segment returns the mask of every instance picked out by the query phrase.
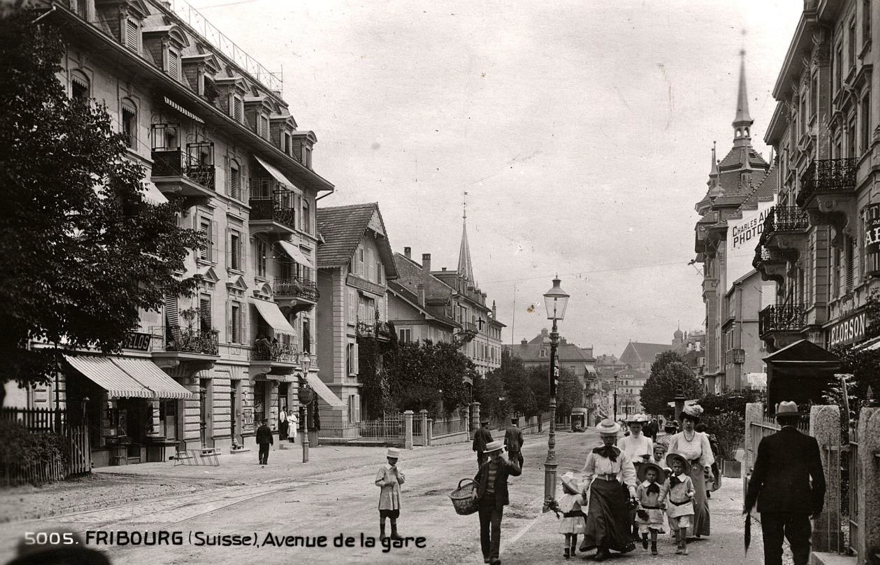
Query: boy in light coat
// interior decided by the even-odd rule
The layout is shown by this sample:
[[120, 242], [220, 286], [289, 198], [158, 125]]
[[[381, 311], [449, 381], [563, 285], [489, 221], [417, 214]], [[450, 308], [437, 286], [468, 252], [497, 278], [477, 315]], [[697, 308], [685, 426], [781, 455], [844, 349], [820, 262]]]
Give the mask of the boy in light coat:
[[386, 539], [385, 519], [390, 517], [391, 527], [391, 539], [397, 540], [404, 539], [397, 532], [397, 518], [399, 517], [400, 505], [399, 493], [401, 484], [405, 483], [405, 476], [396, 465], [399, 458], [399, 448], [388, 448], [386, 455], [388, 464], [382, 466], [376, 475], [375, 484], [381, 489], [379, 501], [380, 525], [380, 540]]

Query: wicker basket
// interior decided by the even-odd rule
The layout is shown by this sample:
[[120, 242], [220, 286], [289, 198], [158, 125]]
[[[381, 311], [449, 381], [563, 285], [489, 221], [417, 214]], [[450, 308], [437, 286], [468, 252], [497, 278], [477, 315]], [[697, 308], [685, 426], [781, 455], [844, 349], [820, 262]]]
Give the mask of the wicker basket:
[[478, 511], [478, 501], [473, 498], [473, 490], [477, 484], [471, 479], [463, 479], [459, 482], [459, 486], [449, 495], [457, 514], [462, 515], [469, 515]]

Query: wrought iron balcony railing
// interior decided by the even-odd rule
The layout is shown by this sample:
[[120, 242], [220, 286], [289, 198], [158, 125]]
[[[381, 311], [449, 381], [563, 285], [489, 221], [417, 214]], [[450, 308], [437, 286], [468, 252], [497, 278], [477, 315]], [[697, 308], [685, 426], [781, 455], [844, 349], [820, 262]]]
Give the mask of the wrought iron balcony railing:
[[816, 160], [810, 163], [801, 178], [801, 186], [796, 201], [799, 206], [804, 206], [815, 194], [824, 192], [845, 193], [853, 191], [855, 187], [855, 181], [857, 161], [854, 157], [845, 159], [836, 159]]
[[213, 165], [201, 163], [185, 154], [179, 149], [170, 150], [154, 149], [151, 155], [153, 161], [152, 176], [157, 177], [164, 177], [185, 176], [197, 184], [211, 190], [215, 190], [215, 170]]
[[806, 308], [804, 304], [782, 304], [782, 305], [770, 305], [760, 312], [759, 321], [759, 333], [762, 335], [772, 331], [796, 331], [801, 329], [805, 326], [806, 314]]
[[264, 338], [255, 340], [251, 354], [252, 360], [266, 361], [295, 362], [299, 361], [299, 355], [297, 351], [288, 344], [275, 342], [271, 342], [267, 339]]
[[217, 330], [209, 330], [204, 332], [194, 328], [182, 328], [178, 326], [171, 326], [166, 337], [166, 351], [173, 351], [195, 353], [210, 355], [218, 355], [219, 351], [218, 334]]
[[803, 231], [809, 227], [809, 214], [798, 206], [775, 206], [765, 222], [764, 233], [768, 233], [769, 227], [769, 234], [780, 233], [786, 233]]
[[272, 200], [263, 200], [251, 198], [249, 202], [251, 209], [250, 220], [269, 220], [284, 225], [292, 230], [296, 230], [295, 215], [295, 211], [291, 208], [283, 208], [279, 206]]
[[315, 302], [318, 300], [320, 295], [315, 282], [301, 279], [297, 277], [275, 277], [273, 287], [274, 293], [278, 296], [292, 296]]

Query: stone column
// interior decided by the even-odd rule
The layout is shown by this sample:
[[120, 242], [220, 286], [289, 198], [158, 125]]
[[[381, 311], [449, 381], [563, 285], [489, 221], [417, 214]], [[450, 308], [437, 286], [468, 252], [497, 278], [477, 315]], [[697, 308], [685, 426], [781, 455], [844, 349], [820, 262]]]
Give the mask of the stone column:
[[469, 439], [473, 439], [475, 433], [480, 427], [480, 402], [475, 402], [471, 404], [471, 432], [469, 435]]
[[432, 443], [433, 429], [433, 419], [428, 417], [427, 422], [427, 444], [429, 447]]
[[409, 410], [404, 412], [405, 420], [405, 449], [412, 450], [413, 448], [413, 411]]
[[421, 436], [422, 446], [426, 447], [429, 445], [428, 440], [429, 435], [428, 432], [428, 423], [427, 410], [425, 409], [420, 410], [421, 422]]
[[841, 455], [840, 410], [838, 406], [826, 405], [811, 406], [810, 415], [810, 433], [818, 442], [822, 461], [823, 471], [827, 485], [822, 514], [813, 523], [812, 543], [814, 552], [837, 552], [843, 543], [840, 521], [841, 471], [840, 459]]
[[751, 431], [751, 424], [761, 422], [763, 418], [764, 408], [763, 403], [747, 403], [745, 415], [744, 457], [743, 464], [743, 476], [747, 477], [751, 472], [757, 452], [758, 444], [753, 442], [753, 437]]
[[880, 453], [880, 408], [872, 407], [863, 407], [860, 413], [858, 427], [858, 456], [859, 478], [858, 519], [859, 537], [856, 549], [859, 557], [858, 564], [874, 563], [868, 558], [880, 549], [880, 459], [877, 454]]

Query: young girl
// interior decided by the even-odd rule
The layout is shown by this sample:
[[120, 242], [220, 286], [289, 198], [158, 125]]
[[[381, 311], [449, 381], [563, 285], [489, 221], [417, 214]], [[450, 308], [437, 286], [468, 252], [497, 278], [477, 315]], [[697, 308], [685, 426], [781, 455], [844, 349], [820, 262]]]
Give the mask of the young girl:
[[396, 465], [399, 458], [399, 448], [388, 448], [386, 455], [387, 464], [382, 467], [376, 475], [375, 484], [381, 489], [379, 502], [380, 522], [380, 540], [386, 539], [385, 519], [390, 517], [391, 527], [391, 539], [398, 540], [403, 539], [397, 532], [397, 521], [400, 510], [400, 487], [405, 481], [405, 476]]
[[559, 532], [565, 534], [564, 558], [568, 559], [575, 556], [577, 545], [577, 535], [584, 532], [585, 518], [582, 509], [587, 504], [584, 498], [579, 492], [579, 485], [572, 473], [566, 473], [561, 479], [564, 494], [557, 502], [559, 510], [563, 512], [563, 517]]
[[639, 508], [636, 514], [636, 520], [644, 549], [648, 549], [648, 537], [650, 533], [650, 546], [652, 555], [658, 555], [657, 546], [657, 534], [665, 532], [664, 523], [664, 503], [666, 496], [665, 473], [657, 464], [649, 462], [642, 465], [638, 472], [639, 485], [636, 491], [639, 504]]
[[672, 472], [666, 482], [667, 502], [667, 513], [671, 527], [675, 533], [678, 540], [677, 554], [688, 555], [686, 536], [688, 527], [691, 527], [695, 511], [693, 502], [696, 491], [690, 475], [690, 465], [683, 455], [676, 453], [669, 453], [667, 457], [667, 463]]

